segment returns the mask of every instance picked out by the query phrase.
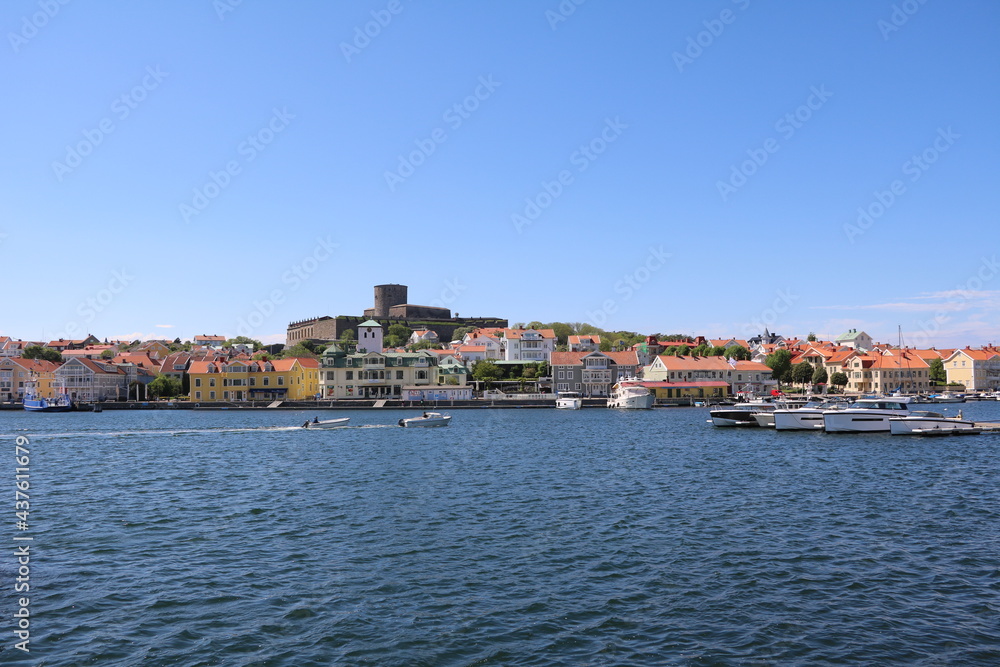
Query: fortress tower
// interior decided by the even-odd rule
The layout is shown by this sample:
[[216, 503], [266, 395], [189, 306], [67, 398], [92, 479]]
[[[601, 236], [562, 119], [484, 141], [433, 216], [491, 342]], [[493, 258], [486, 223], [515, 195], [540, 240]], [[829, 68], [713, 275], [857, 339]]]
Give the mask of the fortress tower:
[[388, 318], [390, 309], [393, 306], [407, 303], [408, 289], [406, 285], [392, 284], [383, 284], [374, 287], [374, 306], [372, 317], [377, 318]]

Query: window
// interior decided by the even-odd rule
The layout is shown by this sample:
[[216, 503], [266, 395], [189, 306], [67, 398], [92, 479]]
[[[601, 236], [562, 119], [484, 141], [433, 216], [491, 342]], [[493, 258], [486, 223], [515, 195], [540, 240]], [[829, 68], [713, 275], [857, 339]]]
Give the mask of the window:
[[230, 396], [230, 392], [226, 391], [223, 394], [225, 400], [229, 400]]
[[265, 376], [263, 379], [263, 386], [269, 386], [269, 382], [270, 378]]
[[196, 400], [200, 400], [201, 398], [201, 393], [200, 391], [196, 391], [195, 394], [195, 398]]
[[[215, 387], [216, 385], [216, 379], [214, 378], [210, 378], [209, 381], [209, 386], [211, 387]], [[213, 394], [215, 393], [213, 392], [212, 392]]]
[[201, 387], [201, 378], [195, 378], [195, 386], [197, 387]]
[[252, 386], [256, 386], [256, 377], [250, 377], [249, 380], [249, 386], [254, 387]]
[[279, 386], [283, 386], [284, 384], [284, 377], [282, 376], [278, 376], [277, 381], [277, 385]]
[[396, 373], [396, 378], [397, 380], [401, 380], [404, 378], [404, 374], [402, 370], [397, 370]]
[[578, 391], [581, 390], [581, 383], [576, 383], [575, 385], [575, 389]]
[[216, 397], [216, 393], [215, 391], [211, 391], [210, 390], [209, 395], [210, 400], [214, 400]]
[[353, 380], [354, 376], [353, 371], [346, 371], [346, 380]]

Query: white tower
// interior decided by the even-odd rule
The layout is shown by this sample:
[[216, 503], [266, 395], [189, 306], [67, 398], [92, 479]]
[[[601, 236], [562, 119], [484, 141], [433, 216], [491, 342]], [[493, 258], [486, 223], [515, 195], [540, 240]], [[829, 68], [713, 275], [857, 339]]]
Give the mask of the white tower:
[[357, 335], [357, 353], [363, 353], [376, 352], [381, 353], [384, 351], [383, 344], [383, 330], [381, 325], [377, 322], [373, 320], [368, 320], [358, 325]]

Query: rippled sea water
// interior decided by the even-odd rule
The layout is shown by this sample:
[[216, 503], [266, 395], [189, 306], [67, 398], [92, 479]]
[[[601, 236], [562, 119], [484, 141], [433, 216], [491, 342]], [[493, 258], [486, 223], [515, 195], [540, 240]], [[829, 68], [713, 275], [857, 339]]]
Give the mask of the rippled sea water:
[[[415, 411], [299, 412], [265, 410], [157, 411], [51, 414], [0, 413], [6, 451], [0, 484], [9, 500], [14, 496], [14, 435], [30, 438], [31, 524], [27, 533], [15, 531], [12, 502], [3, 526], [0, 663], [43, 665], [930, 665], [1000, 665], [1000, 434], [943, 438], [836, 435], [716, 428], [706, 424], [707, 409], [679, 408], [647, 412], [454, 409], [451, 427], [403, 430], [394, 424]], [[14, 649], [14, 535], [31, 535], [31, 654]], [[297, 428], [311, 416], [350, 416], [352, 427], [325, 432]], [[968, 417], [1000, 421], [1000, 402], [959, 405]]]

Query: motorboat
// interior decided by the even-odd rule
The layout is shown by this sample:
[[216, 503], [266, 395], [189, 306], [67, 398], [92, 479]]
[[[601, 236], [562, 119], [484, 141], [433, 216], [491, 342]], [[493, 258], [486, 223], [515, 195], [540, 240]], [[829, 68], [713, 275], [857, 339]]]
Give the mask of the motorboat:
[[931, 403], [964, 403], [967, 397], [963, 394], [951, 392], [943, 392], [945, 393], [931, 394], [928, 398]]
[[940, 413], [925, 411], [913, 411], [908, 416], [889, 418], [890, 434], [895, 435], [969, 435], [981, 433], [982, 429], [977, 427], [975, 422], [963, 418], [961, 411], [954, 417], [947, 417]]
[[559, 409], [582, 409], [582, 397], [578, 392], [564, 391], [557, 394], [555, 407]]
[[325, 420], [318, 420], [318, 418], [314, 418], [314, 420], [305, 422], [302, 428], [317, 429], [329, 429], [342, 427], [346, 426], [350, 419], [348, 416], [343, 418]]
[[886, 432], [890, 431], [889, 418], [894, 417], [907, 417], [911, 411], [911, 406], [914, 402], [912, 397], [902, 396], [898, 397], [867, 397], [859, 399], [850, 406], [842, 409], [823, 410], [824, 430], [829, 433], [842, 432]]
[[402, 427], [428, 427], [447, 426], [450, 422], [451, 416], [447, 414], [436, 412], [424, 412], [420, 417], [406, 418], [398, 420], [398, 425]]
[[824, 426], [823, 412], [826, 410], [846, 408], [846, 401], [814, 400], [799, 407], [786, 407], [777, 409], [772, 413], [775, 430], [823, 430]]
[[655, 396], [648, 388], [639, 384], [637, 378], [626, 378], [618, 381], [613, 387], [607, 402], [607, 408], [634, 409], [649, 409], [653, 407]]
[[759, 412], [773, 412], [777, 407], [774, 403], [765, 401], [750, 401], [729, 406], [711, 409], [709, 422], [716, 426], [724, 427], [741, 426], [759, 427], [759, 424], [754, 416]]

